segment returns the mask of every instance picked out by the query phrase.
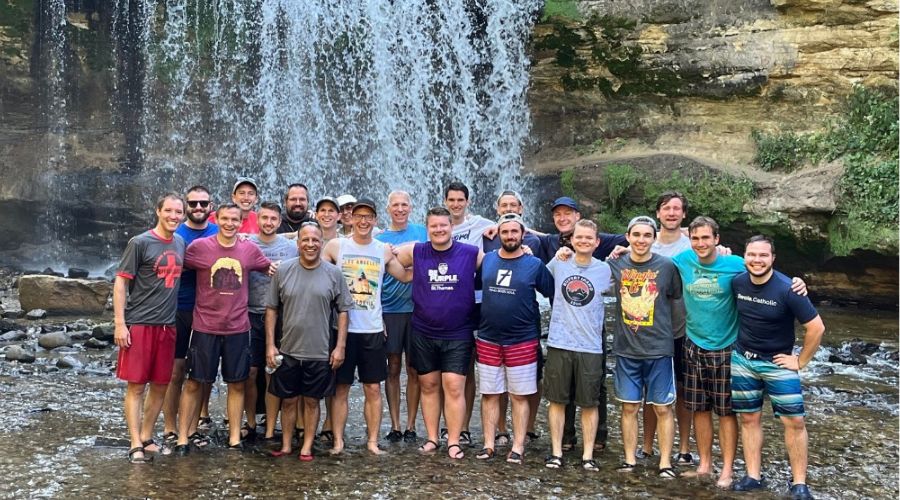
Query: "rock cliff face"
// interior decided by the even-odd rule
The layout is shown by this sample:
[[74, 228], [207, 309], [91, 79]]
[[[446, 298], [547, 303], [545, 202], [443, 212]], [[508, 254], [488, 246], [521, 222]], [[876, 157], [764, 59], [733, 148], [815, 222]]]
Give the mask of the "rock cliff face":
[[[811, 165], [791, 174], [766, 173], [752, 165], [757, 149], [750, 132], [788, 130], [800, 133], [822, 131], [838, 111], [839, 103], [858, 85], [887, 89], [896, 96], [898, 71], [897, 50], [898, 35], [897, 2], [886, 0], [632, 0], [592, 0], [576, 2], [582, 15], [579, 21], [551, 17], [535, 27], [531, 98], [534, 137], [525, 163], [547, 185], [565, 169], [573, 171], [577, 185], [588, 185], [601, 178], [607, 164], [631, 164], [647, 175], [680, 165], [749, 177], [755, 185], [755, 197], [744, 206], [745, 220], [754, 222], [731, 235], [735, 244], [753, 230], [777, 230], [788, 235], [794, 271], [807, 273], [810, 282], [831, 297], [855, 297], [867, 302], [897, 305], [897, 242], [886, 243], [882, 255], [858, 252], [845, 259], [835, 259], [827, 250], [828, 230], [837, 206], [843, 165], [840, 161]], [[594, 207], [606, 194], [578, 190], [583, 202]]]

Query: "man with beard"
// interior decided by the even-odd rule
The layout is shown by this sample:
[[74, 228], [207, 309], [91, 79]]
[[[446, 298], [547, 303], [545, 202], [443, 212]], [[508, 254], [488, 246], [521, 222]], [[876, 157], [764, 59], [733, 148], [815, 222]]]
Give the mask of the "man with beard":
[[[167, 390], [163, 409], [164, 419], [164, 439], [171, 443], [177, 441], [177, 419], [179, 403], [185, 372], [185, 361], [191, 329], [193, 312], [195, 301], [196, 271], [185, 269], [181, 275], [176, 316], [176, 329], [177, 335], [174, 361], [171, 379]], [[187, 219], [174, 231], [184, 240], [185, 248], [196, 239], [215, 235], [219, 226], [207, 221], [213, 208], [208, 189], [201, 185], [195, 185], [188, 189], [184, 196], [187, 209]], [[192, 422], [190, 433], [196, 432], [197, 422]], [[204, 436], [196, 443], [204, 445], [208, 442]], [[208, 399], [208, 387], [204, 387], [206, 394]]]
[[[256, 415], [258, 392], [257, 378], [259, 374], [259, 369], [265, 365], [265, 298], [268, 292], [270, 278], [266, 273], [252, 272], [250, 276], [250, 284], [248, 308], [251, 328], [251, 361], [249, 375], [245, 388], [245, 406], [247, 422], [241, 430], [242, 438], [252, 440], [256, 435]], [[257, 214], [259, 233], [251, 236], [250, 240], [257, 244], [263, 254], [276, 268], [281, 261], [296, 257], [298, 251], [296, 245], [283, 236], [275, 233], [281, 226], [281, 208], [275, 203], [263, 202]], [[266, 393], [266, 438], [273, 438], [278, 405], [277, 398]], [[261, 386], [264, 390], [268, 385], [269, 377], [264, 373], [265, 385]]]
[[[387, 439], [391, 442], [415, 442], [417, 437], [416, 432], [416, 417], [418, 412], [419, 398], [418, 376], [414, 368], [410, 363], [411, 320], [413, 308], [412, 295], [412, 285], [400, 282], [389, 276], [385, 276], [382, 295], [383, 318], [387, 337], [388, 375], [385, 383], [385, 387], [392, 427]], [[406, 243], [426, 241], [428, 237], [425, 226], [408, 222], [412, 206], [409, 194], [403, 191], [392, 191], [388, 197], [387, 211], [390, 217], [390, 222], [387, 229], [376, 236], [377, 240], [396, 246]], [[400, 376], [403, 352], [406, 352], [407, 388], [407, 423], [405, 431], [400, 431]]]
[[[171, 378], [176, 341], [175, 322], [178, 288], [183, 264], [184, 242], [175, 232], [184, 215], [184, 202], [179, 196], [169, 193], [160, 198], [156, 205], [157, 224], [154, 229], [144, 232], [130, 240], [118, 265], [113, 292], [114, 321], [115, 325], [114, 340], [119, 349], [116, 373], [118, 378], [127, 382], [124, 403], [124, 409], [131, 445], [128, 458], [131, 463], [146, 463], [150, 461], [149, 453], [166, 453], [167, 448], [155, 443], [152, 438], [153, 430], [164, 401], [167, 386]], [[145, 401], [144, 395], [148, 382], [151, 387]]]
[[524, 252], [522, 242], [525, 226], [517, 214], [510, 213], [502, 216], [498, 222], [498, 232], [502, 245], [500, 250], [485, 255], [482, 267], [483, 299], [480, 324], [476, 341], [476, 352], [480, 391], [482, 395], [482, 421], [484, 432], [484, 447], [476, 458], [488, 458], [493, 457], [495, 428], [498, 419], [500, 394], [508, 392], [512, 403], [513, 442], [506, 462], [522, 464], [529, 411], [529, 396], [537, 392], [537, 370], [540, 330], [538, 326], [540, 313], [536, 298], [536, 291], [549, 298], [553, 292], [553, 277], [539, 259]]
[[242, 208], [230, 203], [218, 207], [219, 232], [214, 236], [198, 239], [185, 251], [185, 267], [197, 270], [197, 298], [194, 310], [193, 325], [186, 362], [188, 379], [183, 389], [180, 406], [185, 418], [179, 419], [178, 445], [175, 450], [183, 455], [189, 451], [188, 432], [192, 418], [196, 419], [200, 404], [200, 385], [215, 382], [221, 359], [222, 379], [227, 385], [227, 417], [232, 424], [229, 428], [229, 449], [242, 450], [239, 422], [244, 408], [244, 384], [250, 372], [250, 325], [247, 308], [249, 291], [249, 274], [253, 271], [274, 271], [274, 267], [253, 242], [238, 238], [238, 229], [241, 224]]
[[292, 239], [296, 238], [296, 234], [302, 223], [313, 220], [313, 214], [308, 210], [309, 204], [309, 196], [307, 186], [301, 183], [290, 184], [284, 197], [285, 212], [282, 217], [280, 225], [277, 230], [277, 234], [285, 234], [285, 236]]
[[[257, 214], [253, 210], [258, 200], [258, 186], [252, 178], [246, 177], [239, 177], [233, 186], [232, 195], [232, 201], [241, 211], [241, 223], [237, 231], [242, 234], [254, 234], [258, 232]], [[216, 224], [218, 213], [214, 212], [210, 214], [209, 221]]]
[[[283, 398], [282, 409], [282, 448], [271, 453], [275, 457], [290, 454], [299, 398], [303, 409], [303, 427], [310, 431], [303, 434], [299, 460], [313, 461], [312, 447], [319, 418], [319, 400], [334, 394], [337, 370], [344, 361], [348, 322], [348, 312], [352, 306], [352, 297], [339, 267], [321, 260], [322, 234], [320, 229], [313, 221], [300, 225], [297, 242], [301, 256], [282, 262], [273, 278], [266, 297], [266, 333], [267, 365], [274, 368], [279, 354], [283, 356], [281, 364], [272, 375], [269, 391], [276, 397]], [[333, 310], [337, 312], [337, 340], [334, 348], [330, 347], [331, 341], [330, 322]], [[280, 347], [276, 347], [275, 332], [279, 316], [283, 322], [283, 334]]]
[[[811, 361], [820, 344], [825, 328], [821, 318], [808, 299], [791, 292], [791, 279], [773, 269], [775, 253], [773, 240], [765, 236], [753, 236], [746, 244], [744, 260], [747, 271], [735, 277], [732, 285], [739, 317], [739, 332], [732, 354], [732, 395], [733, 409], [740, 417], [741, 436], [747, 475], [733, 487], [737, 491], [749, 491], [766, 488], [766, 481], [761, 472], [761, 454], [763, 441], [761, 418], [764, 394], [769, 394], [775, 416], [781, 420], [785, 430], [785, 441], [792, 474], [792, 480], [789, 495], [794, 499], [812, 499], [806, 483], [808, 437], [804, 417], [805, 413], [799, 372]], [[794, 322], [799, 321], [805, 329], [803, 347], [798, 355], [793, 354], [796, 337]]]

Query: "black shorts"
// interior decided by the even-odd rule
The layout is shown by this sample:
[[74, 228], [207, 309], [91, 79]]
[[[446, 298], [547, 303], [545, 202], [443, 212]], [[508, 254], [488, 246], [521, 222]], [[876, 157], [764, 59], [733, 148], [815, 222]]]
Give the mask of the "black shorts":
[[266, 362], [265, 327], [265, 314], [248, 313], [251, 329], [250, 328], [251, 367], [261, 368], [265, 366]]
[[387, 377], [387, 363], [385, 347], [385, 337], [383, 332], [371, 333], [351, 333], [347, 335], [344, 361], [337, 371], [337, 384], [349, 385], [353, 383], [355, 374], [358, 368], [358, 379], [362, 384], [382, 383]]
[[178, 310], [176, 313], [176, 336], [175, 359], [183, 359], [187, 357], [188, 346], [190, 339], [192, 324], [193, 310]]
[[204, 383], [211, 383], [215, 381], [221, 359], [222, 380], [227, 383], [243, 382], [249, 377], [250, 365], [250, 332], [230, 335], [216, 335], [192, 331], [190, 339], [186, 364], [188, 378]]
[[432, 339], [414, 331], [411, 335], [411, 347], [409, 353], [410, 363], [416, 370], [418, 374], [422, 375], [436, 371], [454, 373], [465, 376], [469, 374], [474, 347], [474, 339], [464, 340], [444, 340]]
[[685, 364], [684, 359], [685, 355], [684, 348], [686, 336], [682, 336], [682, 337], [674, 339], [674, 346], [673, 365], [676, 384], [683, 385], [685, 380]]
[[336, 378], [336, 371], [332, 369], [328, 361], [318, 360], [300, 360], [284, 354], [282, 363], [271, 376], [268, 392], [282, 399], [293, 398], [299, 396], [318, 399], [333, 396], [335, 392]]
[[407, 355], [410, 351], [411, 321], [412, 313], [383, 313], [383, 320], [387, 334], [386, 351], [389, 354], [401, 354], [406, 351]]

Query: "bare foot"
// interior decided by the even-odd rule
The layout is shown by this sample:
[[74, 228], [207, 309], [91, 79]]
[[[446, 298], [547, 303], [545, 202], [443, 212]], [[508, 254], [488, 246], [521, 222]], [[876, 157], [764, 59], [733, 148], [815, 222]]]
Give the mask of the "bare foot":
[[447, 448], [449, 458], [459, 460], [465, 457], [463, 450], [459, 444], [450, 444]]
[[689, 470], [684, 472], [680, 474], [681, 477], [690, 478], [697, 478], [712, 479], [713, 474], [710, 470], [709, 472], [697, 470]]
[[733, 480], [730, 474], [726, 476], [724, 472], [720, 476], [716, 484], [717, 488], [725, 490], [731, 490]]
[[334, 438], [334, 443], [333, 447], [329, 451], [329, 455], [338, 455], [342, 453], [344, 448], [344, 444], [343, 439]]
[[378, 441], [376, 440], [374, 441], [367, 441], [367, 448], [370, 453], [377, 456], [385, 454], [386, 452], [378, 447]]

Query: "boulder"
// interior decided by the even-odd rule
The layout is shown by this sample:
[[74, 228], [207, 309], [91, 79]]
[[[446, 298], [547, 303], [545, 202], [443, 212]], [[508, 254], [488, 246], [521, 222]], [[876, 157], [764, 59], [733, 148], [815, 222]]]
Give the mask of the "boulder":
[[25, 316], [25, 312], [21, 309], [13, 309], [2, 312], [2, 318], [13, 319], [20, 319]]
[[52, 267], [48, 267], [43, 270], [41, 274], [46, 275], [58, 277], [64, 277], [63, 273], [59, 272], [56, 272]]
[[26, 318], [30, 320], [36, 320], [41, 319], [47, 316], [47, 311], [43, 309], [32, 309], [26, 314]]
[[81, 268], [74, 267], [68, 269], [67, 277], [73, 279], [87, 279], [89, 275], [89, 271]]
[[829, 362], [834, 363], [841, 363], [839, 364], [854, 366], [867, 364], [866, 358], [861, 354], [848, 351], [838, 351], [829, 356]]
[[0, 335], [0, 341], [8, 342], [15, 341], [25, 340], [28, 336], [26, 332], [19, 330], [12, 330]]
[[90, 349], [104, 349], [110, 346], [110, 343], [105, 341], [99, 340], [96, 338], [90, 338], [84, 343], [84, 347]]
[[10, 346], [5, 352], [6, 359], [10, 361], [18, 361], [22, 363], [33, 363], [36, 359], [34, 353], [17, 345]]
[[5, 319], [0, 319], [0, 332], [5, 332], [10, 331], [17, 330], [21, 328], [18, 324], [13, 321], [3, 320]]
[[56, 366], [61, 369], [79, 369], [84, 366], [82, 362], [77, 358], [73, 356], [65, 356], [57, 361]]
[[44, 275], [21, 276], [19, 280], [19, 301], [24, 309], [43, 309], [52, 314], [100, 314], [104, 312], [108, 298], [112, 289], [112, 284], [104, 281], [73, 279]]
[[101, 324], [94, 327], [92, 333], [93, 338], [102, 341], [112, 341], [114, 338], [114, 325], [110, 323]]
[[67, 330], [64, 325], [56, 324], [41, 324], [40, 327], [40, 333], [43, 334], [55, 332], [60, 331], [65, 331]]
[[49, 350], [59, 347], [68, 346], [72, 346], [72, 341], [67, 333], [63, 332], [53, 332], [40, 336], [37, 343], [43, 348]]
[[82, 331], [68, 332], [69, 338], [73, 341], [84, 341], [92, 338], [92, 332], [87, 330], [80, 330]]

